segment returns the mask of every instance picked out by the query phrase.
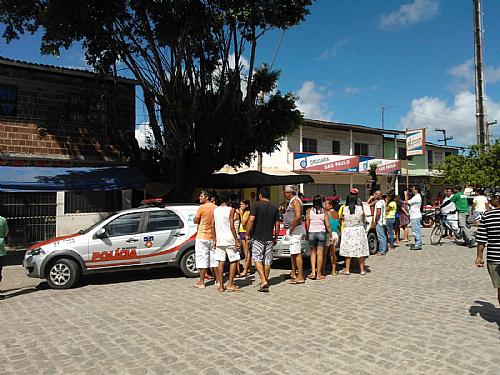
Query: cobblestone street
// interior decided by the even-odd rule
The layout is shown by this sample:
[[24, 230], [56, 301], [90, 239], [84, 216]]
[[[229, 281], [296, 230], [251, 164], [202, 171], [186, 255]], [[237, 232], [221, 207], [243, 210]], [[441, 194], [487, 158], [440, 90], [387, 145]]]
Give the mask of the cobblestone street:
[[[0, 374], [336, 374], [500, 374], [500, 309], [495, 309], [496, 295], [486, 271], [474, 267], [475, 251], [446, 242], [442, 247], [426, 245], [423, 252], [410, 252], [405, 244], [385, 257], [370, 257], [367, 262], [371, 272], [366, 276], [328, 276], [325, 281], [310, 281], [303, 285], [291, 286], [283, 279], [289, 263], [282, 260], [272, 272], [272, 285], [270, 294], [257, 293], [253, 276], [239, 282], [243, 289], [241, 293], [218, 293], [213, 286], [200, 291], [192, 287], [194, 280], [183, 277], [179, 271], [171, 268], [137, 272], [124, 272], [85, 277], [77, 288], [69, 290], [51, 290], [38, 280], [26, 278], [20, 266], [5, 267], [2, 287], [8, 298], [0, 303], [2, 321]], [[425, 231], [424, 243], [428, 243], [429, 231]]]

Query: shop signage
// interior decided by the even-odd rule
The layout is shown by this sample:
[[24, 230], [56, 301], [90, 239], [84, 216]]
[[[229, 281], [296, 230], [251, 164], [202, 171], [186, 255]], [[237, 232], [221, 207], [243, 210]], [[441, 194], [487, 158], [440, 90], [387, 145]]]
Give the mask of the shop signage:
[[314, 172], [357, 172], [359, 165], [359, 156], [339, 155], [320, 154], [294, 153], [294, 163], [293, 167], [294, 171], [305, 172], [309, 171]]
[[426, 151], [425, 148], [425, 130], [423, 127], [422, 129], [408, 130], [406, 132], [406, 144], [407, 156], [424, 155]]
[[374, 163], [378, 165], [376, 170], [377, 174], [397, 174], [401, 169], [401, 161], [399, 160], [386, 159], [370, 158], [362, 158], [359, 164], [359, 172], [364, 173], [369, 173], [370, 169], [370, 165]]

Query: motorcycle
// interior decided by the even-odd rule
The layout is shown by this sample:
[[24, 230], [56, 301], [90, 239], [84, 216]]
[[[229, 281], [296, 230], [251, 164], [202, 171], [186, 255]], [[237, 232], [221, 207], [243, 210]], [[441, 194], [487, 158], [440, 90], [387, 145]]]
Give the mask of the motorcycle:
[[429, 228], [433, 226], [435, 222], [435, 214], [434, 210], [423, 211], [421, 221], [422, 227], [427, 228]]

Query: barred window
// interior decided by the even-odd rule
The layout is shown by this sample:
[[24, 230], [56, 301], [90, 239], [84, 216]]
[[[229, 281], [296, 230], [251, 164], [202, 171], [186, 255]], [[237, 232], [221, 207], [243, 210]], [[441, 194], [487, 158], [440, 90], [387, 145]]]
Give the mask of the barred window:
[[0, 85], [0, 116], [17, 116], [17, 87], [14, 86]]
[[121, 191], [91, 191], [65, 192], [65, 214], [74, 213], [83, 213], [106, 212], [114, 212], [122, 209], [122, 196]]

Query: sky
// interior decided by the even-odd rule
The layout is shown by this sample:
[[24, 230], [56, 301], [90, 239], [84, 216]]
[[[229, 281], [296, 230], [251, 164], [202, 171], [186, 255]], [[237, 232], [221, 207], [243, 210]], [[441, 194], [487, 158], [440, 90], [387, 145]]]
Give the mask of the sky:
[[[294, 93], [298, 98], [297, 104], [307, 118], [380, 127], [382, 122], [381, 108], [384, 107], [384, 124], [387, 129], [427, 128], [428, 140], [435, 142], [443, 136], [434, 129], [447, 129], [447, 135], [454, 138], [449, 144], [464, 146], [476, 142], [475, 119], [473, 23], [472, 0], [334, 0], [317, 0], [310, 10], [310, 14], [303, 23], [284, 32], [273, 68], [280, 69], [279, 91]], [[484, 52], [488, 121], [500, 120], [500, 24], [497, 19], [500, 9], [500, 0], [483, 0]], [[87, 68], [81, 48], [77, 46], [62, 52], [61, 57], [41, 56], [38, 50], [40, 35], [33, 37], [25, 37], [8, 45], [0, 39], [0, 55], [10, 58], [55, 65]], [[281, 31], [272, 31], [263, 37], [257, 48], [256, 63], [271, 62], [281, 36]], [[137, 103], [137, 123], [141, 124], [146, 120], [144, 107], [138, 98]], [[500, 124], [490, 127], [491, 138], [500, 137]], [[138, 127], [138, 136], [143, 136], [142, 128]]]

